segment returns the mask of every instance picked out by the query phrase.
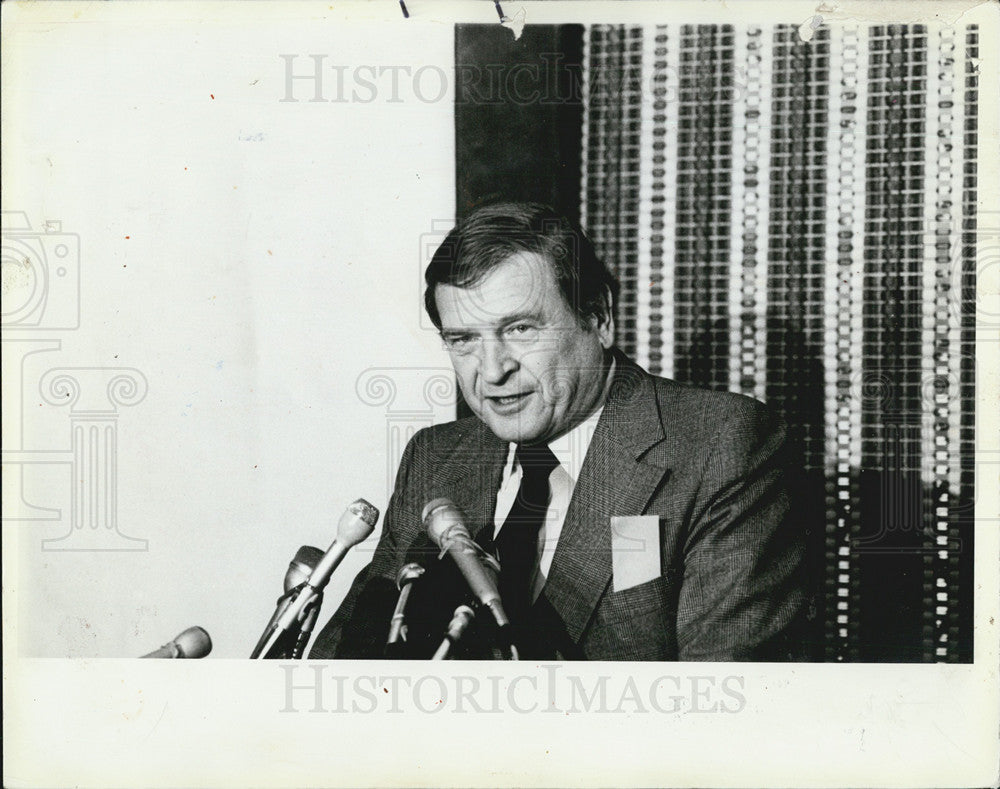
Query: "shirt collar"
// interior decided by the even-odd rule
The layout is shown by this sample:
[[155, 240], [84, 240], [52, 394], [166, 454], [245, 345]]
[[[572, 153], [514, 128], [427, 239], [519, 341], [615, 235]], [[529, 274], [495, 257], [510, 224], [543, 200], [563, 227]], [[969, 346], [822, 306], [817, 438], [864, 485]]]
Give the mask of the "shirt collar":
[[562, 467], [575, 483], [577, 479], [596, 427], [604, 408], [602, 405], [588, 418], [565, 434], [548, 443], [550, 448]]

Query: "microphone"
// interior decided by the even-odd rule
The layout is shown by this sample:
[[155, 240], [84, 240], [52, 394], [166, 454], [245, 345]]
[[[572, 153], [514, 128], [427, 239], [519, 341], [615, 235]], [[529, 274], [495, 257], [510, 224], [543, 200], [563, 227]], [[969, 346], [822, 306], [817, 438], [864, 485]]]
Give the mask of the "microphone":
[[[323, 552], [319, 549], [312, 546], [301, 546], [293, 559], [289, 564], [284, 580], [284, 587], [285, 593], [280, 599], [272, 621], [276, 621], [284, 611], [298, 587], [305, 583], [323, 556]], [[292, 650], [291, 658], [298, 659], [303, 656], [317, 618], [320, 606], [318, 604], [310, 607], [307, 615], [299, 630], [298, 636]]]
[[437, 498], [428, 503], [423, 510], [422, 519], [429, 536], [442, 550], [450, 555], [476, 598], [491, 611], [500, 629], [509, 627], [509, 620], [503, 608], [496, 581], [500, 569], [495, 559], [483, 550], [471, 537], [465, 525], [462, 513], [454, 503], [445, 498]]
[[284, 578], [284, 592], [286, 593], [294, 589], [307, 580], [323, 556], [323, 552], [316, 547], [305, 545], [300, 547], [290, 562]]
[[[323, 553], [320, 549], [306, 545], [300, 547], [287, 568], [283, 583], [283, 594], [277, 598], [275, 609], [252, 653], [251, 658], [255, 657], [263, 647], [280, 617], [287, 609], [292, 599], [301, 587], [308, 579], [315, 567], [323, 557]], [[292, 657], [299, 657], [311, 632], [311, 622], [308, 628], [304, 625], [301, 629], [292, 650]], [[281, 657], [288, 657], [285, 653]]]
[[282, 635], [292, 629], [297, 623], [308, 622], [310, 616], [316, 616], [305, 610], [311, 605], [318, 606], [321, 602], [321, 595], [333, 572], [339, 565], [350, 548], [366, 539], [373, 531], [379, 516], [379, 510], [362, 498], [350, 504], [338, 522], [336, 537], [284, 610], [273, 625], [267, 638], [262, 637], [251, 655], [251, 659], [266, 658]]
[[446, 658], [452, 645], [458, 642], [475, 617], [473, 609], [465, 605], [460, 605], [455, 609], [453, 617], [449, 625], [444, 639], [433, 656], [432, 660], [441, 660]]
[[209, 635], [203, 628], [196, 626], [185, 630], [168, 643], [148, 654], [142, 656], [142, 658], [165, 659], [191, 658], [192, 659], [201, 658], [209, 654], [212, 648], [212, 643]]
[[400, 593], [390, 623], [390, 628], [387, 643], [387, 649], [398, 642], [406, 640], [405, 609], [414, 582], [424, 574], [426, 568], [415, 562], [411, 562], [401, 567], [396, 576], [396, 585]]

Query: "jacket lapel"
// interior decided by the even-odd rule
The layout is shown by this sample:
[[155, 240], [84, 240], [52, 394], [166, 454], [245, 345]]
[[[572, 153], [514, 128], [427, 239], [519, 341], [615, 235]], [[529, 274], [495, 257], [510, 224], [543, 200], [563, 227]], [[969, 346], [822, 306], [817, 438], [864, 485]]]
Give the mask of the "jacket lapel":
[[567, 636], [577, 643], [612, 575], [610, 518], [615, 515], [639, 515], [670, 470], [643, 457], [649, 449], [663, 439], [663, 428], [652, 377], [620, 353], [616, 357], [617, 366], [612, 386], [579, 475], [542, 594], [565, 624]]
[[474, 538], [487, 522], [492, 524], [498, 492], [507, 455], [508, 444], [497, 437], [478, 419], [470, 419], [466, 430], [435, 475], [431, 497], [445, 497], [451, 499], [467, 517], [466, 525]]

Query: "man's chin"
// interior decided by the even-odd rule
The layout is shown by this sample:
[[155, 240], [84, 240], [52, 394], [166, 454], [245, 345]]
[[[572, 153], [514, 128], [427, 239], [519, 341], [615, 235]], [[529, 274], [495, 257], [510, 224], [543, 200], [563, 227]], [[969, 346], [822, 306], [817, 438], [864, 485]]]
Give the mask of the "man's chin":
[[489, 413], [489, 415], [479, 415], [479, 417], [498, 438], [509, 443], [526, 443], [534, 441], [542, 434], [542, 430], [534, 422], [520, 418], [501, 418]]

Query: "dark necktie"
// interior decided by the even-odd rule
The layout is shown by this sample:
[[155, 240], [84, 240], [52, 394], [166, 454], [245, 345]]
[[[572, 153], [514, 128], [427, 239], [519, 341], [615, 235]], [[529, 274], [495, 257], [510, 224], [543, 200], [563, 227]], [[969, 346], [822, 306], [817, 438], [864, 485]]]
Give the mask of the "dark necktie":
[[546, 444], [532, 446], [518, 445], [514, 454], [523, 474], [515, 501], [494, 542], [501, 568], [499, 581], [501, 597], [506, 611], [516, 629], [523, 624], [532, 602], [532, 577], [538, 558], [538, 536], [548, 508], [550, 493], [549, 476], [559, 462]]

